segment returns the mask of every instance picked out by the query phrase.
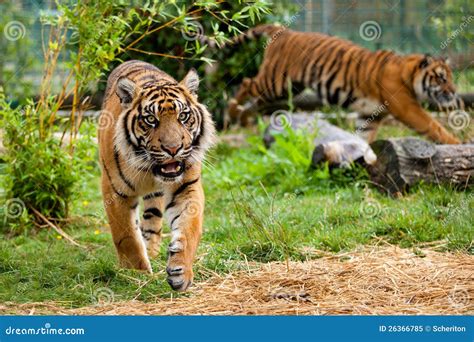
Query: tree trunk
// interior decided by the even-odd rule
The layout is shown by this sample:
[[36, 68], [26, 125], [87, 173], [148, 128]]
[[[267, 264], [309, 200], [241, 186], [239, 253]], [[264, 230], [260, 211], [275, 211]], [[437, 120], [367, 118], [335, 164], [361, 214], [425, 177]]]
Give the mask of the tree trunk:
[[375, 141], [371, 146], [377, 157], [376, 163], [368, 168], [372, 180], [382, 191], [397, 195], [405, 193], [411, 186], [422, 181], [428, 183], [441, 184], [441, 183], [454, 185], [458, 187], [469, 187], [474, 183], [474, 144], [456, 145], [438, 145], [416, 138], [394, 138], [392, 139]]

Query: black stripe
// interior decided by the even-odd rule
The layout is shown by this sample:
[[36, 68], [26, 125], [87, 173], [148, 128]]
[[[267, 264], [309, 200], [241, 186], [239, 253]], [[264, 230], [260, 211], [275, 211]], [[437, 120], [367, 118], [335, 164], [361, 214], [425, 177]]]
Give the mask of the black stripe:
[[114, 147], [114, 159], [116, 163], [117, 168], [119, 173], [119, 175], [124, 183], [133, 191], [135, 192], [136, 189], [135, 188], [131, 182], [126, 178], [122, 171], [121, 166], [120, 168], [119, 154], [115, 146]]
[[353, 96], [353, 90], [351, 89], [348, 94], [346, 98], [342, 104], [341, 106], [344, 108], [346, 108], [357, 100]]
[[138, 201], [130, 207], [132, 209], [130, 210], [135, 210], [138, 206], [139, 202], [138, 204]]
[[162, 95], [158, 92], [155, 94], [150, 98], [149, 97], [149, 101], [154, 101]]
[[132, 118], [131, 127], [131, 135], [132, 133], [134, 137], [137, 142], [138, 146], [141, 146], [140, 142], [141, 140], [142, 139], [138, 137], [135, 131], [136, 125], [137, 117], [135, 114]]
[[[312, 48], [307, 54], [303, 63], [303, 73], [300, 80], [305, 86], [309, 87], [313, 81], [320, 81], [314, 78], [312, 71], [317, 68], [322, 56], [325, 55], [328, 50], [324, 50], [330, 45], [336, 43], [329, 39], [324, 41], [319, 45]], [[308, 79], [308, 84], [305, 83], [306, 75], [311, 72]], [[318, 50], [320, 51], [319, 55], [315, 54]], [[312, 58], [308, 61], [308, 57]], [[314, 63], [310, 63], [314, 60]], [[323, 50], [321, 53], [321, 48]], [[313, 58], [316, 57], [316, 59]]]
[[170, 227], [173, 231], [173, 225], [176, 220], [181, 216], [181, 213], [177, 215], [171, 220]]
[[118, 247], [116, 248], [119, 248], [121, 244], [125, 239], [130, 238], [130, 236], [125, 236], [116, 243], [114, 244]]
[[429, 76], [427, 72], [426, 72], [422, 79], [422, 87], [424, 91], [426, 91], [428, 87], [426, 85], [426, 80], [428, 77]]
[[123, 128], [126, 138], [127, 142], [133, 147], [135, 151], [140, 147], [136, 145], [132, 142], [131, 138], [130, 133], [127, 126], [128, 126], [128, 118], [132, 110], [131, 108], [125, 115], [123, 121]]
[[144, 211], [144, 215], [147, 214], [152, 214], [154, 216], [161, 218], [163, 216], [161, 211], [157, 208], [156, 207], [153, 207], [149, 208]]
[[267, 89], [268, 97], [269, 100], [274, 99], [277, 97], [276, 84], [275, 75], [281, 59], [276, 59], [278, 60], [274, 61], [273, 69], [271, 71], [270, 78], [268, 78], [270, 81], [270, 87], [271, 88]]
[[142, 230], [142, 233], [148, 234], [152, 234], [159, 235], [161, 231], [161, 229], [157, 231], [155, 231], [151, 229], [145, 229], [147, 230]]
[[[143, 98], [147, 98], [148, 97], [152, 94], [156, 92], [157, 93], [152, 96], [158, 95], [159, 96], [161, 95], [162, 87], [158, 86], [157, 87], [156, 84], [152, 87], [146, 89], [148, 90], [143, 94]], [[150, 99], [149, 99], [150, 101], [152, 100]]]
[[166, 206], [166, 210], [174, 206], [176, 203], [175, 204], [176, 197], [184, 191], [191, 185], [195, 183], [199, 180], [199, 177], [194, 180], [192, 180], [181, 185], [173, 194], [172, 199], [168, 205]]
[[352, 54], [354, 53], [353, 49], [351, 52], [350, 48], [346, 51], [345, 52], [343, 58], [347, 56], [347, 61], [344, 65], [343, 78], [343, 83], [342, 88], [345, 92], [347, 90], [348, 78], [348, 71], [351, 65], [352, 61]]
[[319, 101], [323, 102], [322, 92], [322, 88], [323, 82], [320, 80], [318, 80], [317, 87], [316, 92], [317, 90], [317, 97], [319, 100]]
[[142, 67], [140, 66], [138, 67], [132, 68], [125, 73], [126, 74], [121, 75], [121, 79], [122, 77], [125, 78], [131, 78], [129, 77], [135, 73], [142, 71]]
[[361, 59], [363, 54], [364, 54], [364, 50], [362, 49], [355, 55], [353, 55], [353, 59], [356, 64], [356, 66], [354, 70], [355, 71], [351, 73], [350, 78], [350, 83], [351, 89], [356, 89], [359, 83], [358, 79], [359, 80], [358, 76], [361, 63]]
[[163, 196], [163, 192], [162, 192], [158, 191], [160, 192], [156, 192], [148, 194], [142, 198], [144, 199], [142, 200], [149, 200], [157, 197], [161, 197]]
[[341, 65], [343, 61], [344, 50], [340, 49], [337, 54], [334, 62], [328, 71], [329, 74], [333, 69], [334, 71], [330, 75], [326, 82], [326, 91], [327, 99], [330, 104], [339, 104], [339, 97], [340, 87], [337, 87], [334, 91], [334, 93], [331, 92], [331, 88], [334, 81], [341, 71]]
[[200, 129], [198, 133], [194, 138], [192, 144], [192, 146], [197, 146], [199, 145], [201, 136], [204, 134], [204, 123], [205, 117], [203, 111], [202, 112], [201, 108], [197, 107], [198, 111], [201, 116], [201, 118]]
[[121, 197], [127, 200], [128, 196], [121, 192], [117, 190], [112, 181], [111, 177], [103, 159], [102, 160], [102, 164], [108, 178], [111, 186], [114, 192]]

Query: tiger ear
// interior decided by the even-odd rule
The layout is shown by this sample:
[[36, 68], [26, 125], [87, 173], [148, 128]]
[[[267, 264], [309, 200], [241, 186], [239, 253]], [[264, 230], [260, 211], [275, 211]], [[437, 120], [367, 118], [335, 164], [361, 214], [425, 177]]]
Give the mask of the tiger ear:
[[419, 68], [423, 69], [424, 68], [431, 64], [433, 61], [433, 57], [430, 55], [426, 54], [422, 60], [421, 60], [419, 64]]
[[192, 67], [180, 83], [181, 84], [185, 86], [194, 96], [195, 94], [196, 96], [199, 85], [199, 77], [195, 69], [193, 68]]
[[136, 87], [135, 83], [129, 79], [125, 77], [118, 79], [116, 93], [120, 100], [121, 104], [130, 104], [132, 101], [135, 95]]

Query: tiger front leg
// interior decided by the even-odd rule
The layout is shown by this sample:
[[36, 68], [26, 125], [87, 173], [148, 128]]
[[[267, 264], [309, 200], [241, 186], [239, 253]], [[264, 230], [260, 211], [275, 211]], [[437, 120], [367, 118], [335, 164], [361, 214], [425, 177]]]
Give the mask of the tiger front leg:
[[143, 197], [144, 205], [144, 210], [140, 227], [142, 236], [146, 245], [149, 257], [152, 258], [156, 257], [159, 253], [162, 231], [162, 216], [164, 204], [162, 192], [154, 192]]
[[113, 239], [121, 266], [127, 268], [142, 270], [152, 273], [151, 265], [140, 233], [136, 218], [138, 198], [134, 197], [119, 196], [110, 185], [107, 179], [102, 182], [104, 204], [109, 221]]
[[449, 132], [436, 120], [421, 107], [414, 99], [405, 97], [402, 93], [396, 100], [389, 99], [389, 109], [393, 116], [419, 133], [427, 136], [432, 140], [444, 144], [461, 144], [460, 140]]
[[251, 102], [257, 102], [259, 94], [256, 92], [254, 82], [251, 78], [244, 78], [235, 97], [229, 100], [228, 105], [228, 111], [230, 118], [232, 122], [239, 122], [241, 125], [246, 126], [249, 124], [249, 117], [254, 114], [244, 105], [246, 101], [250, 98], [254, 101]]
[[200, 180], [196, 180], [194, 184], [190, 184], [192, 181], [182, 184], [174, 193], [167, 207], [167, 218], [171, 231], [171, 241], [168, 248], [169, 254], [167, 266], [166, 270], [168, 275], [167, 281], [174, 290], [180, 291], [184, 291], [192, 284], [193, 278], [193, 272], [192, 268], [195, 255], [202, 233], [203, 214], [204, 204], [204, 194]]

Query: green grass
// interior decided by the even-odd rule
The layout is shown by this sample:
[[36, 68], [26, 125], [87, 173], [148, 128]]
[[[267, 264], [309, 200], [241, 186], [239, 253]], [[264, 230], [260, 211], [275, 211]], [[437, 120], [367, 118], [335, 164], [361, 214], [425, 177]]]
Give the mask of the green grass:
[[[251, 137], [246, 148], [233, 148], [226, 145], [218, 145], [210, 155], [210, 164], [205, 167], [203, 177], [206, 194], [205, 231], [198, 252], [195, 270], [197, 280], [204, 280], [214, 272], [222, 274], [246, 267], [248, 261], [262, 262], [311, 259], [320, 257], [320, 250], [335, 252], [352, 249], [359, 245], [372, 244], [382, 240], [405, 247], [415, 248], [425, 243], [442, 240], [440, 250], [474, 253], [472, 228], [474, 197], [471, 192], [454, 190], [447, 186], [419, 185], [403, 198], [396, 199], [380, 194], [368, 183], [366, 173], [360, 169], [330, 173], [327, 169], [309, 170], [308, 166], [311, 149], [306, 147], [308, 137], [296, 135], [288, 139], [278, 138], [275, 147], [268, 151], [263, 148], [259, 137]], [[86, 246], [87, 250], [71, 246], [48, 228], [13, 232], [0, 241], [0, 302], [31, 302], [56, 301], [67, 307], [91, 305], [113, 294], [114, 301], [135, 299], [149, 302], [178, 295], [171, 292], [165, 278], [166, 248], [169, 237], [164, 238], [161, 256], [152, 262], [155, 274], [151, 276], [135, 271], [119, 269], [102, 207], [99, 185], [99, 171], [86, 176], [78, 199], [73, 204], [74, 219], [63, 228], [77, 241]]]

